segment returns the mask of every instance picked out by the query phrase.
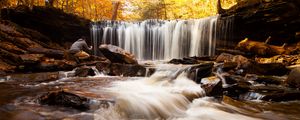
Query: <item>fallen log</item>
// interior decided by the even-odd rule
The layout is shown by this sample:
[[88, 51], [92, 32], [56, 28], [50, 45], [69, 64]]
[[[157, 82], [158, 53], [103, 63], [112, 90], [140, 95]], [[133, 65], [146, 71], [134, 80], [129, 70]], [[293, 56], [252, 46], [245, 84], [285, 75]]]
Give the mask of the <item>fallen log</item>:
[[247, 37], [246, 39], [241, 41], [242, 42], [239, 42], [236, 48], [237, 49], [245, 52], [254, 53], [255, 55], [264, 56], [271, 56], [285, 54], [287, 52], [284, 47], [285, 46], [280, 46], [270, 45], [263, 42], [254, 41], [250, 40]]

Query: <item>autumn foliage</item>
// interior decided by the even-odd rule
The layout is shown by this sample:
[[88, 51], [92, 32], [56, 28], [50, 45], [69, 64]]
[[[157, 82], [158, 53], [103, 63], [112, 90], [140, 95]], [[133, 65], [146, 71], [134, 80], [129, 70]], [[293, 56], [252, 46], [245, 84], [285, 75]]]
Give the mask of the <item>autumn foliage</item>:
[[[25, 5], [30, 7], [35, 6], [45, 6], [58, 8], [68, 13], [72, 13], [95, 21], [100, 20], [110, 20], [115, 18], [116, 15], [116, 20], [133, 20], [156, 19], [191, 19], [204, 17], [214, 15], [216, 15], [217, 9], [216, 11], [217, 0], [1, 0], [0, 5], [2, 8], [7, 7], [14, 7], [20, 5]], [[228, 8], [236, 3], [236, 0], [221, 0], [224, 8]]]

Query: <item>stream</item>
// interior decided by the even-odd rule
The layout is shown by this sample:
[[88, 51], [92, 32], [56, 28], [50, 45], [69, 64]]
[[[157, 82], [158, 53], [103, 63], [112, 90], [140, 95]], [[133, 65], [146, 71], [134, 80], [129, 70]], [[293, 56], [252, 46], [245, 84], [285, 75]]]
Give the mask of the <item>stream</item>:
[[[107, 76], [98, 73], [95, 77], [67, 77], [73, 72], [59, 72], [58, 78], [55, 77], [56, 73], [41, 73], [12, 75], [1, 78], [0, 87], [0, 120], [51, 120], [55, 119], [72, 120], [113, 120], [122, 119], [126, 120], [133, 119], [155, 119], [202, 120], [247, 120], [264, 119], [275, 120], [300, 119], [300, 101], [280, 102], [268, 102], [257, 100], [237, 101], [225, 96], [222, 98], [207, 97], [204, 90], [196, 83], [188, 78], [184, 70], [191, 66], [185, 65], [174, 65], [158, 63], [151, 66], [156, 68], [156, 72], [149, 77], [129, 77]], [[81, 111], [70, 108], [44, 105], [39, 104], [37, 98], [42, 95], [50, 91], [55, 91], [62, 90], [76, 94], [91, 99], [89, 103], [91, 107], [89, 111]]]

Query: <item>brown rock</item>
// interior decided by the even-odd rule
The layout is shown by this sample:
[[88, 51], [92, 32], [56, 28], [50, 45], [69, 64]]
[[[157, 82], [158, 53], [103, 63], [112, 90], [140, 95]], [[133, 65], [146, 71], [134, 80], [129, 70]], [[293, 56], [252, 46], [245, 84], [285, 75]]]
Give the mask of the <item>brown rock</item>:
[[217, 77], [214, 76], [212, 77], [203, 78], [201, 81], [201, 86], [205, 91], [206, 95], [209, 96], [219, 97], [223, 95], [223, 92], [222, 81]]
[[100, 72], [103, 72], [105, 74], [109, 74], [110, 72], [110, 67], [111, 63], [108, 61], [100, 61], [102, 62], [98, 62], [96, 65], [96, 69]]
[[298, 67], [299, 68], [294, 68], [290, 73], [288, 76], [287, 81], [286, 79], [286, 83], [289, 85], [287, 86], [298, 88], [300, 88], [300, 78], [299, 80], [300, 76], [300, 68]]
[[91, 67], [83, 66], [84, 67], [80, 67], [76, 68], [75, 72], [75, 76], [81, 77], [94, 76], [96, 75], [94, 71]]
[[133, 64], [137, 64], [137, 61], [133, 54], [127, 52], [121, 48], [116, 46], [110, 45], [109, 45], [103, 44], [105, 45], [100, 45], [99, 48], [103, 55], [107, 58], [113, 63], [118, 63]]
[[211, 63], [203, 63], [199, 65], [195, 65], [186, 70], [188, 78], [192, 79], [193, 80], [197, 83], [200, 83], [202, 78], [207, 77], [211, 75], [213, 66], [215, 64]]
[[54, 106], [71, 107], [80, 110], [84, 111], [89, 109], [89, 103], [88, 105], [89, 99], [76, 95], [72, 93], [70, 93], [63, 91], [57, 91], [55, 92], [50, 92], [46, 94], [45, 94], [38, 98], [39, 102], [42, 104], [50, 105]]
[[44, 55], [42, 54], [22, 54], [24, 55], [20, 55], [20, 57], [24, 63], [25, 64], [32, 64], [36, 63], [41, 62], [42, 57], [44, 57]]
[[140, 65], [136, 64], [124, 64], [116, 63], [112, 63], [110, 67], [110, 71], [109, 73], [110, 75], [123, 76], [145, 76], [146, 72], [146, 68]]
[[52, 49], [49, 49], [41, 47], [38, 47], [34, 48], [28, 48], [27, 50], [32, 53], [35, 54], [43, 54], [48, 57], [53, 58], [61, 59], [64, 58], [64, 51]]
[[233, 60], [234, 55], [226, 53], [222, 53], [217, 57], [216, 62], [229, 62]]
[[0, 59], [0, 72], [1, 70], [2, 74], [5, 74], [5, 72], [14, 72], [14, 71], [16, 67], [8, 64], [4, 62]]
[[270, 63], [262, 64], [253, 62], [253, 63], [245, 68], [245, 72], [248, 73], [252, 74], [265, 75], [275, 75], [279, 76], [286, 75], [289, 71], [290, 70], [286, 68], [285, 65], [284, 65], [280, 63]]
[[12, 43], [3, 41], [0, 41], [0, 48], [4, 49], [10, 52], [17, 54], [22, 54], [26, 53], [26, 51], [16, 46]]

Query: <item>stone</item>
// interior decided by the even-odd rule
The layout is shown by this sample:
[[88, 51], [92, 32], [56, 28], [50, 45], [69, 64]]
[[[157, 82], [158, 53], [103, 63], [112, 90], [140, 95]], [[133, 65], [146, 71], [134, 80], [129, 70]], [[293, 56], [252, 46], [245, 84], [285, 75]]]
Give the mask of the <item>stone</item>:
[[193, 80], [197, 83], [200, 83], [202, 78], [207, 77], [211, 75], [213, 66], [215, 64], [211, 63], [201, 63], [203, 64], [195, 65], [186, 70], [188, 78]]
[[33, 64], [37, 63], [41, 61], [42, 57], [44, 57], [44, 55], [42, 54], [24, 54], [20, 55], [21, 60], [22, 58], [23, 64]]
[[285, 67], [286, 66], [280, 63], [263, 63], [265, 64], [257, 63], [253, 62], [252, 65], [248, 65], [245, 69], [245, 73], [253, 74], [264, 75], [273, 75], [282, 76], [287, 74], [290, 70]]
[[17, 66], [21, 64], [22, 64], [22, 60], [21, 59], [18, 55], [5, 50], [0, 48], [0, 59], [4, 62], [10, 65]]
[[65, 55], [64, 51], [60, 50], [51, 49], [40, 47], [36, 47], [38, 48], [30, 48], [26, 49], [31, 53], [36, 54], [44, 54], [46, 56], [51, 58], [62, 59], [64, 58], [64, 53]]
[[300, 76], [300, 67], [293, 69], [289, 74], [287, 79], [286, 82], [288, 86], [296, 88], [300, 88], [300, 78], [299, 80]]
[[249, 92], [250, 88], [250, 87], [252, 84], [246, 81], [238, 81], [237, 83], [227, 86], [224, 89], [224, 95], [226, 95], [233, 98], [238, 99], [241, 94], [245, 94], [245, 93]]
[[222, 67], [223, 72], [224, 71], [228, 71], [236, 68], [237, 66], [238, 68], [238, 63], [236, 62], [224, 62], [224, 63]]
[[223, 95], [223, 91], [222, 82], [218, 77], [212, 76], [213, 77], [202, 78], [201, 83], [201, 88], [203, 88], [204, 89], [207, 96], [220, 97]]
[[42, 72], [40, 73], [35, 73], [19, 74], [10, 74], [10, 79], [18, 81], [20, 81], [28, 83], [32, 82], [36, 83], [40, 83], [45, 82], [54, 81], [59, 79], [59, 72]]
[[129, 76], [127, 77], [139, 76], [144, 77], [146, 74], [146, 68], [140, 65], [136, 64], [124, 64], [116, 63], [112, 63], [110, 66], [110, 70], [109, 75], [120, 76]]
[[110, 68], [111, 62], [109, 61], [100, 61], [102, 62], [97, 62], [96, 64], [96, 68], [98, 71], [103, 73], [107, 75], [108, 74], [110, 73]]
[[232, 61], [232, 60], [234, 56], [234, 55], [226, 53], [222, 53], [216, 58], [216, 62], [219, 62], [217, 63], [223, 62]]
[[84, 111], [89, 110], [89, 99], [88, 99], [84, 97], [79, 96], [75, 94], [63, 91], [57, 91], [53, 92], [50, 92], [46, 94], [45, 94], [38, 98], [38, 99], [41, 104], [54, 106], [69, 107], [80, 110]]
[[113, 63], [118, 63], [133, 64], [137, 64], [137, 61], [133, 54], [130, 53], [126, 51], [119, 47], [112, 45], [102, 44], [104, 45], [100, 45], [99, 48], [103, 55], [107, 58]]
[[300, 92], [298, 91], [294, 91], [296, 92], [289, 92], [277, 93], [264, 95], [261, 100], [270, 101], [280, 102], [283, 101], [289, 101], [300, 100]]
[[3, 75], [7, 74], [5, 73], [8, 72], [14, 72], [16, 68], [15, 66], [10, 65], [6, 63], [0, 59], [0, 70]]
[[81, 67], [79, 67], [75, 69], [75, 76], [81, 77], [94, 76], [96, 75], [94, 71], [91, 67], [83, 66]]
[[283, 82], [284, 81], [280, 79], [280, 78], [272, 76], [257, 76], [257, 79], [255, 80], [254, 81], [261, 84], [269, 85], [273, 84], [274, 85], [281, 85]]

